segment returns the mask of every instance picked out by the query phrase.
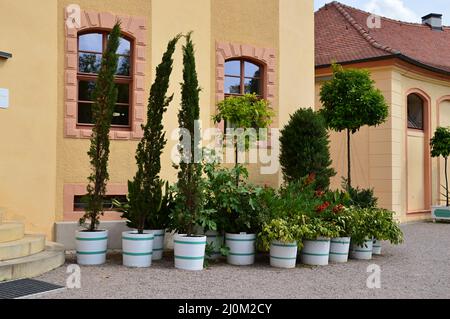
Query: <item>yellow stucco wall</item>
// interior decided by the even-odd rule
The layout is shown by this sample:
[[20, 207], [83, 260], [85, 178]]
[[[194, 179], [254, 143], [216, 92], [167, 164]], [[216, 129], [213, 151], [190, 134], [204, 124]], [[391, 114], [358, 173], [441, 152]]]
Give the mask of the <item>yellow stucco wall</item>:
[[0, 12], [0, 50], [13, 53], [13, 58], [6, 60], [0, 60], [0, 88], [10, 89], [10, 102], [9, 109], [0, 109], [0, 206], [5, 207], [6, 219], [26, 221], [27, 231], [51, 234], [53, 225], [55, 208], [56, 173], [55, 169], [57, 156], [56, 151], [57, 96], [57, 61], [56, 0], [41, 1], [38, 6], [34, 0], [24, 0], [20, 1], [2, 1]]

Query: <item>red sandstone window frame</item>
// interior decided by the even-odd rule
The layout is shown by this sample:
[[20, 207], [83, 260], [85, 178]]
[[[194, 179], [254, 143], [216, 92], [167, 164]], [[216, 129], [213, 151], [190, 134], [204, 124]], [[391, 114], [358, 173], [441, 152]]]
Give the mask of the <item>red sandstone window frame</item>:
[[[234, 93], [224, 93], [225, 98], [228, 97], [238, 96], [242, 96], [246, 94], [245, 91], [245, 79], [254, 79], [259, 80], [259, 91], [257, 95], [258, 97], [263, 98], [265, 97], [265, 67], [260, 61], [256, 61], [247, 57], [241, 57], [235, 58], [225, 60], [225, 73], [226, 71], [226, 63], [236, 61], [240, 62], [240, 75], [238, 76], [224, 73], [224, 80], [228, 77], [233, 78], [240, 78], [240, 94]], [[260, 71], [260, 77], [249, 77], [245, 75], [245, 63], [247, 62], [259, 67]]]

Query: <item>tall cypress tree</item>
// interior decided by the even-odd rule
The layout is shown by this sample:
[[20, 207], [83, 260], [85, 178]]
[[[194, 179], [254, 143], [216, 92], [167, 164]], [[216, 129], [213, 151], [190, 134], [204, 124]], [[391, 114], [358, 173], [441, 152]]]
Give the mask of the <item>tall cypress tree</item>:
[[167, 225], [168, 219], [167, 212], [161, 213], [163, 198], [162, 190], [164, 183], [160, 178], [161, 163], [160, 157], [167, 142], [162, 122], [163, 116], [174, 96], [166, 96], [169, 86], [169, 81], [173, 65], [173, 56], [179, 36], [177, 36], [169, 42], [167, 49], [163, 56], [162, 61], [156, 69], [156, 77], [150, 91], [147, 113], [147, 123], [143, 127], [144, 135], [137, 147], [136, 156], [136, 160], [138, 169], [133, 180], [128, 182], [128, 202], [126, 211], [123, 216], [130, 221], [129, 226], [134, 227], [138, 229], [139, 234], [143, 234], [145, 227], [147, 226], [153, 229], [164, 229]]
[[86, 200], [87, 205], [85, 214], [80, 220], [80, 225], [84, 225], [88, 219], [89, 221], [88, 231], [95, 231], [99, 223], [100, 215], [104, 214], [103, 207], [104, 198], [106, 191], [106, 184], [109, 179], [108, 168], [107, 170], [110, 149], [109, 135], [113, 114], [117, 98], [118, 91], [114, 82], [118, 61], [117, 49], [118, 49], [121, 30], [120, 23], [116, 23], [109, 36], [106, 49], [103, 55], [102, 60], [101, 67], [93, 94], [94, 102], [92, 106], [92, 113], [94, 124], [90, 141], [91, 143], [88, 153], [90, 158], [91, 172], [88, 181]]
[[[178, 189], [175, 221], [179, 232], [185, 233], [189, 236], [194, 234], [194, 228], [198, 217], [202, 210], [203, 195], [201, 186], [202, 184], [202, 164], [194, 162], [194, 154], [199, 154], [200, 150], [200, 144], [195, 140], [195, 136], [200, 136], [200, 131], [199, 127], [195, 125], [195, 121], [199, 119], [200, 112], [199, 103], [199, 94], [200, 90], [197, 76], [195, 58], [194, 46], [191, 37], [191, 32], [186, 37], [186, 43], [183, 47], [183, 63], [184, 67], [183, 72], [182, 95], [181, 109], [178, 115], [179, 127], [188, 131], [190, 135], [190, 144], [182, 140], [183, 136], [180, 137], [181, 144], [179, 148], [181, 159], [179, 167], [177, 189]], [[187, 149], [185, 145], [189, 145]]]

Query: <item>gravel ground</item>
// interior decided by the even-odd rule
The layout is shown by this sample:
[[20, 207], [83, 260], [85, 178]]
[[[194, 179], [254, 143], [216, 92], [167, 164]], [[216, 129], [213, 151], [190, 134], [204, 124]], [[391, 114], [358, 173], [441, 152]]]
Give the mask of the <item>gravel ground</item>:
[[[402, 225], [406, 238], [404, 245], [394, 246], [383, 243], [383, 255], [374, 257], [373, 261], [359, 261], [351, 260], [346, 264], [334, 264], [323, 267], [309, 267], [299, 264], [294, 270], [271, 269], [267, 255], [259, 257], [256, 264], [250, 267], [237, 267], [228, 265], [224, 262], [220, 262], [201, 272], [188, 272], [174, 269], [171, 255], [165, 256], [164, 261], [156, 262], [148, 269], [129, 269], [121, 266], [121, 254], [110, 254], [106, 265], [97, 267], [81, 267], [81, 289], [67, 289], [43, 295], [35, 298], [117, 298], [121, 299], [154, 298], [179, 298], [183, 299], [200, 298], [276, 299], [305, 298], [450, 298], [450, 224], [433, 223], [429, 222]], [[65, 286], [67, 275], [66, 266], [75, 262], [75, 257], [69, 255], [65, 266], [37, 278], [37, 279]], [[381, 266], [381, 289], [367, 289], [366, 282], [368, 275], [367, 268], [371, 263]]]

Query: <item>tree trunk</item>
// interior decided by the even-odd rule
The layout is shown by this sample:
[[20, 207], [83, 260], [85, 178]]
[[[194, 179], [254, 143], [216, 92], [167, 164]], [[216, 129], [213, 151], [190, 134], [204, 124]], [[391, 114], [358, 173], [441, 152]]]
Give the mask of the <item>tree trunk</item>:
[[[235, 170], [238, 166], [238, 154], [239, 156], [238, 143], [237, 139], [236, 137], [235, 148]], [[240, 178], [239, 173], [238, 171], [236, 174], [236, 185], [239, 186], [239, 182]]]
[[349, 129], [347, 129], [347, 157], [348, 171], [348, 175], [347, 179], [348, 187], [351, 188], [351, 133]]

